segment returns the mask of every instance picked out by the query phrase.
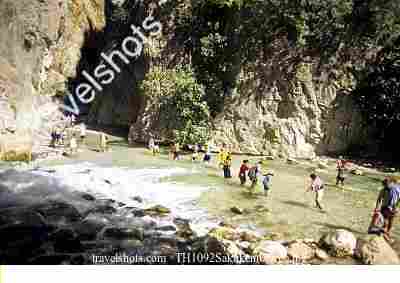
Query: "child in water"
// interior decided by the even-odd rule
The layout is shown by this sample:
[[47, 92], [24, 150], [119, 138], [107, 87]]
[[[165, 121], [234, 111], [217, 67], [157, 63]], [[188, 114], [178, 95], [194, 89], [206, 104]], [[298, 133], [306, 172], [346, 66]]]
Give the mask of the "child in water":
[[274, 172], [271, 170], [264, 174], [264, 177], [262, 181], [264, 192], [265, 196], [268, 196], [268, 193], [271, 187], [272, 176], [274, 176]]

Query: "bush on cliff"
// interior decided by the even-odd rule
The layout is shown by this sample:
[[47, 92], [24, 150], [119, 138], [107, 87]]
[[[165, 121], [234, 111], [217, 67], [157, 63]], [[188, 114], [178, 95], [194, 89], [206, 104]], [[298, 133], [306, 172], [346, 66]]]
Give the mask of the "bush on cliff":
[[192, 70], [187, 67], [180, 67], [174, 70], [158, 67], [154, 67], [147, 75], [141, 86], [142, 93], [159, 101], [159, 123], [161, 128], [173, 133], [173, 137], [179, 142], [183, 144], [205, 143], [208, 139], [210, 135], [210, 115], [208, 106], [204, 99], [204, 89], [195, 79]]

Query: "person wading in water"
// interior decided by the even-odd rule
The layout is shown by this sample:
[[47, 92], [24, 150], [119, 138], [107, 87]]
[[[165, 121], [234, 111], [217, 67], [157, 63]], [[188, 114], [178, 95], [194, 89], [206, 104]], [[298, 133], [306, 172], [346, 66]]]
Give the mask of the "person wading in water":
[[[376, 226], [379, 219], [380, 215], [382, 215], [384, 220], [383, 231], [384, 238], [390, 243], [392, 242], [390, 235], [391, 230], [393, 225], [394, 218], [398, 212], [398, 208], [400, 203], [400, 185], [394, 179], [390, 178], [386, 178], [382, 183], [383, 187], [378, 196], [371, 225], [369, 226]], [[368, 231], [371, 232], [371, 227]]]
[[240, 180], [241, 186], [244, 186], [246, 182], [246, 174], [249, 169], [248, 164], [248, 160], [243, 160], [243, 161], [240, 168], [239, 172], [239, 176], [238, 176]]
[[250, 189], [251, 193], [252, 192], [255, 190], [255, 186], [257, 185], [259, 177], [261, 176], [261, 166], [262, 162], [260, 160], [255, 166], [251, 167], [248, 171], [248, 176], [251, 182]]
[[344, 158], [341, 155], [337, 161], [337, 169], [336, 186], [340, 185], [338, 184], [340, 183], [343, 187], [344, 185], [344, 183], [346, 176], [345, 177], [346, 161], [342, 159]]

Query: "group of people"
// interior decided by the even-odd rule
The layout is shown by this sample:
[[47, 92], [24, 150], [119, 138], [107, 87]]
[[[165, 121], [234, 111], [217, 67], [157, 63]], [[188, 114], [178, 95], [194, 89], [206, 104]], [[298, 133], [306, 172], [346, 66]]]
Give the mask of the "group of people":
[[[62, 130], [59, 126], [54, 128], [51, 133], [51, 139], [50, 146], [55, 147], [62, 145], [66, 147], [67, 151], [66, 154], [72, 155], [76, 155], [78, 152], [78, 145], [81, 146], [85, 145], [86, 138], [87, 134], [87, 128], [84, 122], [80, 124], [78, 129], [79, 133], [73, 132], [70, 137], [65, 133], [68, 127], [75, 125], [75, 116], [70, 116], [66, 118], [69, 124]], [[106, 152], [108, 149], [108, 136], [103, 132], [101, 132], [98, 137], [98, 147], [100, 152]], [[64, 140], [68, 138], [67, 142]]]
[[[262, 171], [262, 161], [256, 163], [251, 166], [249, 160], [245, 159], [247, 160], [243, 160], [239, 170], [238, 177], [240, 181], [241, 186], [245, 186], [248, 178], [250, 182], [250, 192], [255, 192], [256, 186], [261, 179], [264, 195], [267, 196], [271, 188], [272, 176], [274, 176], [273, 170]], [[233, 159], [231, 151], [227, 148], [226, 144], [223, 144], [217, 156], [217, 158], [219, 165], [223, 170], [224, 178], [232, 178], [231, 168]]]
[[[389, 241], [394, 218], [397, 213], [400, 202], [400, 183], [395, 178], [386, 178], [383, 182], [383, 188], [380, 192], [377, 200], [376, 205], [368, 232], [382, 234]], [[263, 190], [264, 195], [267, 197], [271, 189], [272, 178], [274, 175], [274, 170], [263, 170], [262, 167], [263, 162], [259, 161], [252, 165], [248, 159], [242, 161], [238, 174], [241, 186], [245, 186], [248, 180], [250, 181], [249, 192], [254, 192], [256, 187], [260, 180]], [[315, 207], [324, 212], [323, 198], [325, 189], [324, 181], [315, 173], [309, 174], [310, 184], [305, 191], [310, 192], [314, 192], [314, 197]], [[217, 154], [217, 163], [223, 171], [223, 176], [227, 179], [232, 178], [231, 165], [232, 167], [232, 153], [224, 143]], [[204, 152], [203, 162], [211, 162], [211, 151], [208, 145], [201, 147], [199, 144], [189, 147], [192, 151], [192, 162], [199, 160], [200, 152]], [[336, 176], [336, 185], [344, 185], [346, 178], [347, 162], [340, 156], [336, 164], [337, 175]], [[171, 147], [170, 152], [173, 160], [180, 160], [180, 147], [179, 143], [174, 143]], [[153, 141], [149, 141], [149, 147], [153, 149], [156, 148], [155, 152], [160, 152], [158, 147]]]
[[239, 170], [239, 175], [238, 175], [240, 182], [241, 186], [245, 185], [247, 181], [247, 176], [250, 181], [250, 192], [254, 192], [256, 186], [260, 179], [262, 184], [264, 195], [267, 196], [271, 188], [272, 177], [274, 176], [274, 170], [268, 170], [262, 173], [262, 162], [260, 161], [253, 166], [249, 166], [249, 160], [245, 159], [247, 160], [243, 160]]

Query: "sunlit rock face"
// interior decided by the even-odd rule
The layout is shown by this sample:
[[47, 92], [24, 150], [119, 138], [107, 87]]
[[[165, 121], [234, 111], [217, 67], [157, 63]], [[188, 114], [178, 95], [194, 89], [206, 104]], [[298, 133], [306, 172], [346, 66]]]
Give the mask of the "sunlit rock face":
[[[22, 0], [18, 1], [6, 0], [0, 2], [0, 34], [1, 38], [0, 47], [0, 133], [4, 135], [30, 135], [34, 144], [38, 144], [49, 139], [50, 129], [63, 118], [58, 107], [52, 98], [56, 95], [64, 95], [70, 78], [76, 75], [78, 65], [81, 59], [81, 50], [87, 35], [103, 28], [105, 22], [104, 17], [104, 0], [67, 1], [57, 0], [35, 1]], [[19, 139], [8, 136], [0, 139], [12, 139], [16, 141]]]

